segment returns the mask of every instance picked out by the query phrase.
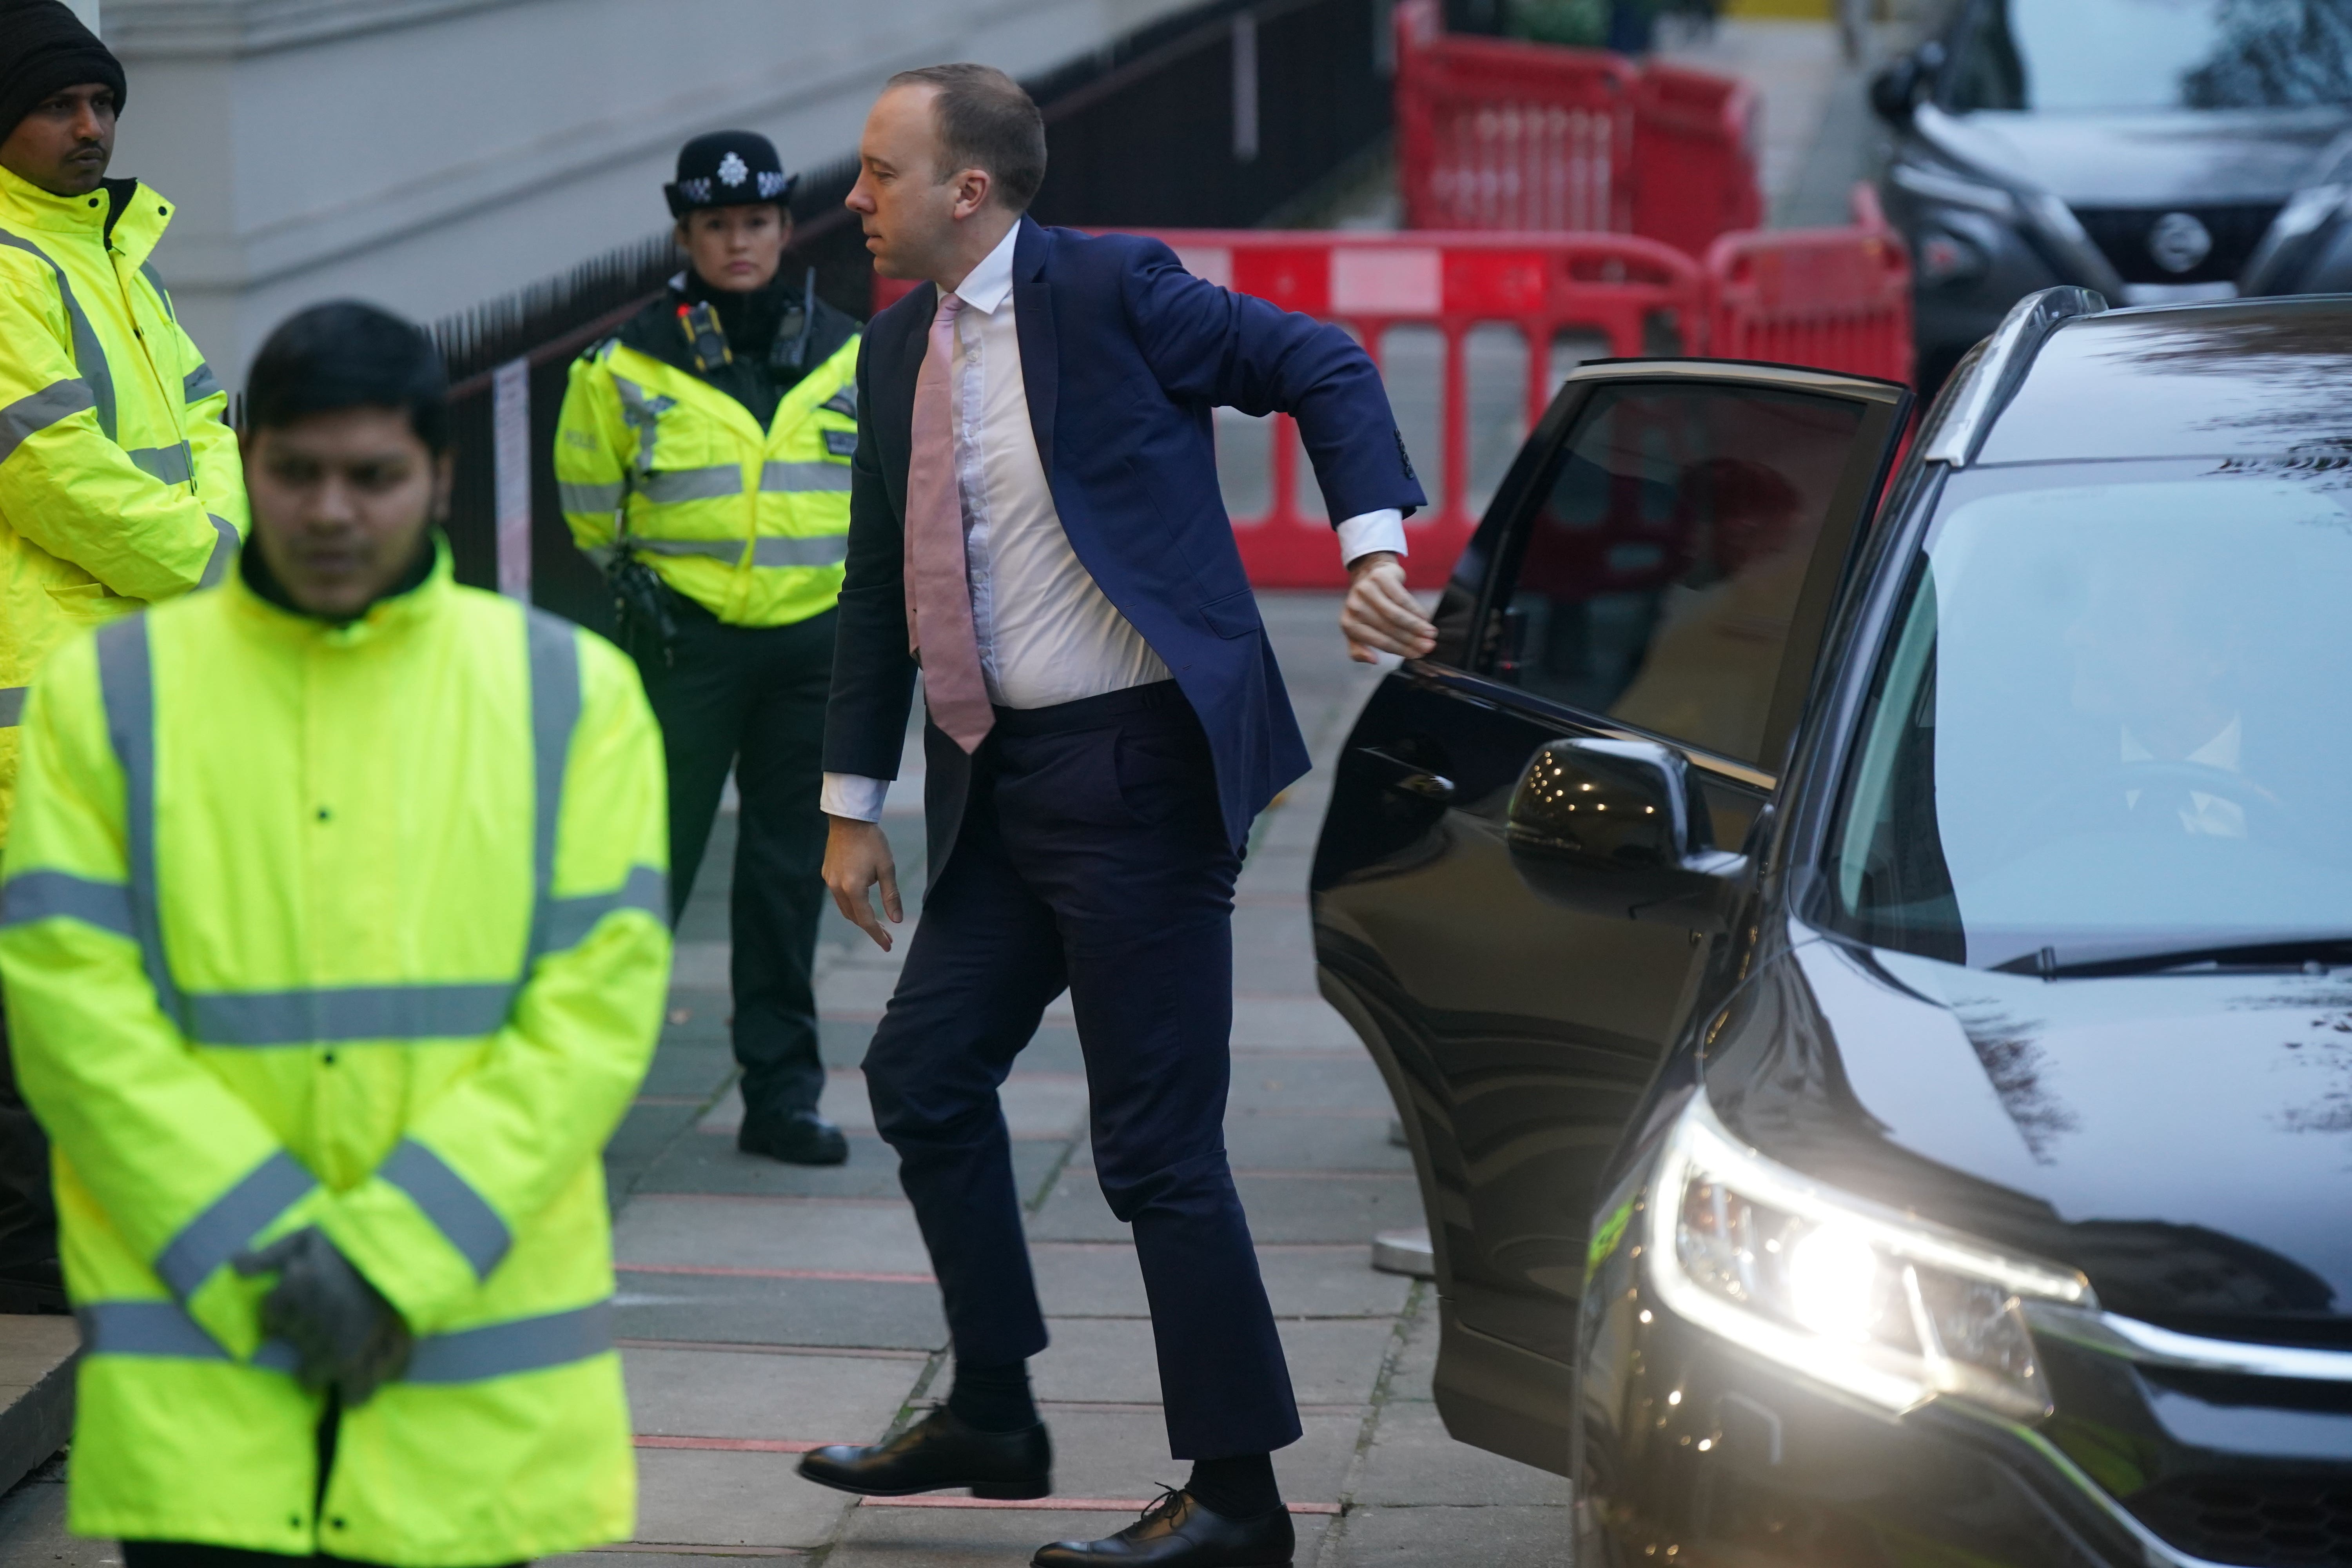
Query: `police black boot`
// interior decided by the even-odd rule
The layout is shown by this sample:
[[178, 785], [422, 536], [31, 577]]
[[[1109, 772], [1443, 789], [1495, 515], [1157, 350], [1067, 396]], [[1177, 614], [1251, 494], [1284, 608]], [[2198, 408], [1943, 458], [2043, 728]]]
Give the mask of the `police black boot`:
[[1209, 1510], [1188, 1491], [1171, 1489], [1133, 1524], [1111, 1537], [1091, 1542], [1060, 1542], [1040, 1548], [1033, 1558], [1033, 1568], [1290, 1568], [1295, 1552], [1295, 1534], [1287, 1510], [1278, 1506], [1255, 1519], [1231, 1519]]
[[747, 1113], [738, 1133], [738, 1150], [790, 1163], [811, 1166], [840, 1165], [848, 1159], [848, 1145], [840, 1127], [813, 1110], [776, 1113]]
[[943, 1489], [968, 1489], [975, 1499], [1029, 1500], [1051, 1495], [1052, 1448], [1046, 1427], [1041, 1423], [1007, 1433], [982, 1432], [967, 1425], [943, 1405], [890, 1442], [874, 1447], [832, 1446], [805, 1454], [797, 1468], [803, 1477], [822, 1485], [865, 1496], [895, 1497]]

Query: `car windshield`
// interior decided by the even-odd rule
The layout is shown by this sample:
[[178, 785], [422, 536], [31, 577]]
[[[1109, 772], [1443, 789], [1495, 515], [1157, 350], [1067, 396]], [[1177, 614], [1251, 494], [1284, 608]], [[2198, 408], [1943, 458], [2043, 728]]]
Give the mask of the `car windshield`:
[[2352, 103], [2352, 4], [2346, 0], [1976, 0], [1960, 32], [1944, 94], [1946, 107], [1955, 110], [2001, 110], [2054, 112], [2298, 107]]
[[1958, 479], [1909, 585], [1847, 776], [1828, 875], [1837, 925], [1865, 942], [1976, 966], [2092, 963], [2114, 957], [2352, 934], [2352, 729], [2337, 706], [2352, 678], [2352, 495], [2338, 472], [2107, 483], [2064, 484], [2039, 473], [2029, 489], [1969, 495]]

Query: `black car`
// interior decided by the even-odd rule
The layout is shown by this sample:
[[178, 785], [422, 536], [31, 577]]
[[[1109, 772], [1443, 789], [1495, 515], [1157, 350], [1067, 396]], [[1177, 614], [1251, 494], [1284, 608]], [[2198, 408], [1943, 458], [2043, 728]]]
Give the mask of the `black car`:
[[1575, 1478], [1578, 1564], [2352, 1564], [2352, 297], [2113, 310], [2078, 289], [2025, 300], [1954, 375], [1892, 479], [1909, 402], [1902, 387], [1819, 372], [1702, 360], [1596, 363], [1572, 374], [1515, 464], [1440, 605], [1441, 646], [1376, 688], [1340, 760], [1312, 879], [1318, 976], [1389, 1078], [1431, 1220], [1442, 1330], [1434, 1396], [1455, 1437]]
[[1895, 133], [1881, 191], [1885, 210], [1913, 246], [1921, 384], [1929, 388], [2024, 295], [2053, 284], [2091, 287], [2118, 303], [2147, 304], [2352, 289], [2352, 230], [2344, 218], [2352, 175], [2352, 5], [2347, 0], [1958, 0], [1938, 35], [1874, 80], [1873, 102]]

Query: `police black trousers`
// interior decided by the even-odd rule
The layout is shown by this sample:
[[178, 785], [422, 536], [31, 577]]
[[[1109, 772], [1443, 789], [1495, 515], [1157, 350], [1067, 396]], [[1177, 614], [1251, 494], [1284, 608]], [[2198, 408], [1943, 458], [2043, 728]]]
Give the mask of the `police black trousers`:
[[671, 832], [670, 887], [674, 924], [687, 908], [731, 766], [740, 801], [730, 903], [733, 1047], [742, 1072], [746, 1110], [755, 1117], [815, 1109], [824, 1084], [811, 970], [825, 893], [820, 878], [827, 827], [820, 808], [824, 720], [830, 688], [835, 616], [832, 611], [789, 626], [758, 628], [726, 626], [699, 606], [673, 595], [672, 610], [679, 633], [671, 661], [643, 658], [640, 665], [663, 735], [667, 767]]
[[998, 1089], [1051, 1000], [1069, 990], [1088, 1078], [1093, 1157], [1111, 1210], [1131, 1226], [1151, 1313], [1172, 1457], [1195, 1459], [1268, 1453], [1301, 1435], [1294, 1395], [1222, 1135], [1230, 1074], [1232, 893], [1240, 864], [1222, 826], [1207, 738], [1172, 681], [1041, 710], [1005, 711], [975, 756], [959, 838], [929, 890], [900, 979], [864, 1062], [878, 1130], [894, 1149], [938, 1278], [958, 1361], [999, 1365], [1037, 1353], [1048, 1341], [1029, 1265]]

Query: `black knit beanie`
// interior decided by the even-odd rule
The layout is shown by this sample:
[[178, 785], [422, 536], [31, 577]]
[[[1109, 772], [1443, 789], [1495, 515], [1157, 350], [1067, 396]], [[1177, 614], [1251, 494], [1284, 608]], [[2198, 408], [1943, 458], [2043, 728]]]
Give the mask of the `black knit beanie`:
[[61, 0], [0, 0], [0, 141], [11, 134], [31, 110], [59, 89], [86, 83], [101, 83], [112, 89], [118, 113], [127, 100], [127, 84], [120, 61]]

